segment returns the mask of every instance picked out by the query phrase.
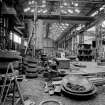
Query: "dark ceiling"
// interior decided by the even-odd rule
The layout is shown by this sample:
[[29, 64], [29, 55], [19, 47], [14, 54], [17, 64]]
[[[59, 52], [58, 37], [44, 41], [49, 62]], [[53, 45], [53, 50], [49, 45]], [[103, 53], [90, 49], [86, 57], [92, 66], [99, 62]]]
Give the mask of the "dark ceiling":
[[[30, 9], [34, 8], [32, 7], [31, 6], [35, 5], [33, 3], [30, 5], [30, 2], [35, 1], [36, 1], [38, 6], [38, 10], [41, 9], [45, 10], [44, 9], [46, 8], [50, 10], [51, 12], [51, 8], [53, 5], [53, 9], [55, 6], [55, 9], [58, 9], [60, 5], [61, 7], [62, 5], [63, 9], [70, 9], [75, 8], [75, 4], [80, 10], [80, 14], [78, 15], [88, 15], [92, 13], [92, 12], [100, 7], [104, 4], [105, 4], [105, 0], [14, 0], [15, 4], [14, 2], [14, 5], [19, 14], [22, 13], [24, 14], [24, 11], [25, 8], [30, 7], [32, 8]], [[31, 10], [26, 13], [25, 13], [26, 15], [30, 14], [28, 15], [32, 14], [30, 12]], [[44, 2], [42, 1], [46, 1], [46, 6], [44, 7], [43, 3], [44, 5]], [[54, 8], [52, 11], [56, 12], [55, 11]], [[77, 2], [78, 6], [76, 4]], [[72, 4], [75, 3], [74, 5]], [[8, 0], [10, 1], [12, 0]], [[64, 8], [63, 6], [64, 4]], [[76, 15], [75, 13], [74, 15]]]
[[[92, 13], [97, 10], [103, 5], [105, 5], [105, 0], [1, 0], [3, 1], [9, 6], [14, 6], [15, 10], [16, 8], [17, 14], [17, 15], [22, 22], [25, 19], [29, 18], [33, 19], [36, 6], [35, 8], [35, 2], [37, 2], [37, 12], [38, 17], [42, 18], [40, 19], [45, 18], [42, 16], [47, 16], [48, 19], [48, 16], [52, 18], [52, 17], [57, 18], [53, 16], [56, 15], [57, 17], [61, 16], [65, 17], [60, 19], [64, 20], [63, 19], [68, 16], [68, 22], [71, 17], [69, 16], [73, 16], [78, 19], [77, 17], [83, 17], [81, 18], [82, 20], [84, 16], [85, 17], [91, 20], [92, 18], [93, 17], [89, 17]], [[76, 22], [78, 23], [74, 22], [76, 23], [71, 23], [71, 26], [69, 22], [69, 26], [67, 28], [71, 29], [81, 23]], [[50, 24], [48, 29], [52, 26]], [[22, 31], [25, 33], [25, 30]], [[57, 36], [58, 38], [59, 36], [59, 35]], [[60, 23], [59, 26], [60, 28]], [[86, 17], [87, 15], [88, 17]], [[51, 18], [50, 20], [52, 20]], [[80, 21], [82, 21], [81, 19]], [[67, 21], [66, 23], [68, 23]], [[52, 22], [51, 24], [53, 24]], [[63, 31], [65, 31], [64, 29]], [[61, 31], [60, 35], [61, 33], [62, 33]]]

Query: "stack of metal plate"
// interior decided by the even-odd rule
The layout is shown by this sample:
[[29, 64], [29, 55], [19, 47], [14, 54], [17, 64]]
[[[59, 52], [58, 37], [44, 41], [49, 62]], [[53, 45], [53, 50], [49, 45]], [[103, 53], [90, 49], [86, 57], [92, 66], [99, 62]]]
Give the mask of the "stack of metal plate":
[[[7, 70], [8, 64], [11, 62], [0, 62], [0, 72], [1, 74], [5, 74]], [[12, 62], [14, 69], [18, 69], [19, 67], [19, 61], [14, 61]]]
[[30, 60], [30, 57], [27, 61], [26, 76], [28, 78], [36, 78], [37, 76], [37, 67], [36, 69], [37, 64], [36, 61], [31, 58]]
[[31, 56], [27, 56], [24, 61], [26, 62], [26, 77], [29, 78], [36, 78], [38, 74], [37, 63], [36, 59], [32, 58]]
[[9, 61], [18, 60], [22, 58], [20, 55], [20, 53], [16, 51], [10, 50], [11, 51], [5, 50], [0, 50], [0, 61], [5, 61], [3, 60]]
[[13, 63], [13, 67], [16, 68], [20, 67], [19, 66], [19, 63], [22, 58], [20, 55], [20, 53], [16, 51], [0, 50], [0, 72], [1, 74], [5, 74], [7, 70], [8, 65], [11, 61]]
[[63, 92], [72, 96], [77, 96], [80, 97], [78, 96], [82, 97], [91, 96], [95, 94], [96, 92], [96, 87], [87, 79], [86, 78], [79, 75], [69, 75], [63, 78], [62, 86], [62, 90]]

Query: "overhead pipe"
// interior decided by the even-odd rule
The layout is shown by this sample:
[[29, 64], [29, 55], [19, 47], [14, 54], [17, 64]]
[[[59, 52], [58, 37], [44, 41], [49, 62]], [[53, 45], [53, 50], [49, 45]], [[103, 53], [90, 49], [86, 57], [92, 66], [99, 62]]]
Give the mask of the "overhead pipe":
[[105, 3], [105, 0], [76, 0], [71, 0], [71, 3], [73, 1], [75, 4], [75, 2], [78, 3]]

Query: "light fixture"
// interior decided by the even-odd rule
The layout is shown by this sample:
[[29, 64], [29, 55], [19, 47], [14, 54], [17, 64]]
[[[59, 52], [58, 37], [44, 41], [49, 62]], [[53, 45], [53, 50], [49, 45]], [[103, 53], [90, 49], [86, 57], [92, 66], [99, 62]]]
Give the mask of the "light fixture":
[[34, 4], [34, 0], [30, 1], [28, 3], [29, 5]]
[[64, 25], [69, 26], [69, 24], [67, 23]]
[[67, 11], [63, 10], [61, 10], [61, 13], [66, 14], [67, 14]]
[[78, 4], [79, 3], [74, 3], [74, 7], [75, 5], [77, 8]]
[[30, 7], [28, 7], [24, 9], [24, 12], [28, 12], [30, 9]]
[[46, 4], [42, 4], [41, 8], [42, 6], [43, 8], [46, 7]]
[[37, 11], [39, 12], [38, 13], [42, 12], [42, 9], [41, 9]]
[[64, 2], [64, 6], [67, 6], [67, 2]]
[[62, 24], [59, 28], [61, 28], [59, 29], [63, 28]]
[[31, 9], [31, 12], [34, 12], [34, 9]]
[[83, 23], [82, 28], [86, 26], [84, 25]]
[[46, 4], [46, 0], [42, 0], [43, 5], [45, 2]]
[[30, 3], [33, 4], [34, 4], [34, 0]]
[[47, 11], [47, 9], [42, 12], [44, 13], [48, 12]]
[[75, 12], [80, 13], [80, 10], [76, 8], [75, 11]]
[[63, 8], [65, 6], [60, 5], [60, 8]]
[[64, 30], [64, 28], [61, 29]]
[[69, 9], [68, 10], [69, 13], [73, 13], [73, 10]]

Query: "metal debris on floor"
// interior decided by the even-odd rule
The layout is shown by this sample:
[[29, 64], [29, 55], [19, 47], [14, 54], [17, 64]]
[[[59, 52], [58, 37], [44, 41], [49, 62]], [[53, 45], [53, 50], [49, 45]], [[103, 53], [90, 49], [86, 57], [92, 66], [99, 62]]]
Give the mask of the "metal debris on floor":
[[25, 101], [24, 100], [24, 105], [36, 105], [35, 102], [35, 101], [29, 99]]

